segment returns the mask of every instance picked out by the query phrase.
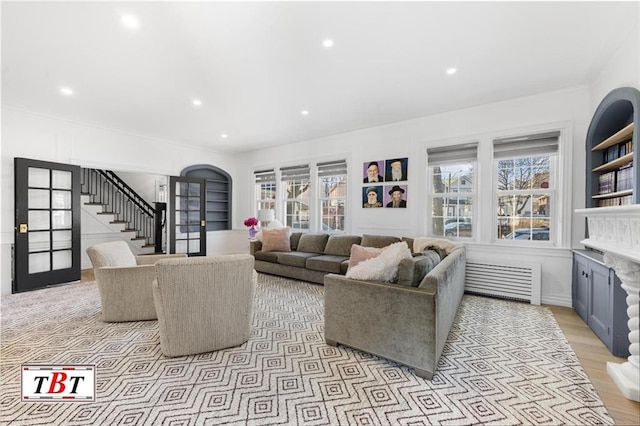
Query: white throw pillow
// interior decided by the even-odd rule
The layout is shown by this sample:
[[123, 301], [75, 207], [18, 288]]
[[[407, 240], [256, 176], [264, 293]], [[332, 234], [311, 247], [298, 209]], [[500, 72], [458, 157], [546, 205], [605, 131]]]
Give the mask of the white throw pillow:
[[392, 282], [397, 280], [399, 263], [403, 259], [411, 259], [412, 255], [406, 242], [402, 242], [394, 243], [384, 248], [381, 254], [374, 258], [364, 260], [348, 270], [346, 274], [347, 278], [388, 282]]

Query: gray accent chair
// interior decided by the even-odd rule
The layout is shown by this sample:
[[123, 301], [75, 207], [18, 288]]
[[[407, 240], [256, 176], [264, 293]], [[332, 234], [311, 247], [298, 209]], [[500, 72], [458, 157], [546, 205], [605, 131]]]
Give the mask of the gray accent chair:
[[106, 322], [116, 322], [150, 320], [157, 320], [151, 285], [155, 277], [154, 263], [161, 259], [176, 257], [185, 258], [186, 254], [164, 254], [135, 256], [126, 242], [121, 240], [97, 244], [87, 248], [86, 252], [92, 264], [100, 295], [102, 311], [102, 320]]
[[335, 274], [329, 274], [324, 278], [325, 294], [325, 342], [333, 346], [341, 344], [388, 359], [413, 368], [417, 376], [431, 379], [435, 371], [464, 293], [466, 255], [464, 246], [460, 245], [428, 272], [417, 287], [392, 283], [356, 280]]
[[209, 352], [240, 345], [247, 341], [251, 335], [253, 302], [258, 275], [254, 269], [254, 258], [247, 254], [227, 255], [160, 260], [155, 265], [157, 278], [153, 283], [153, 293], [159, 325], [161, 351], [165, 356], [172, 357]]

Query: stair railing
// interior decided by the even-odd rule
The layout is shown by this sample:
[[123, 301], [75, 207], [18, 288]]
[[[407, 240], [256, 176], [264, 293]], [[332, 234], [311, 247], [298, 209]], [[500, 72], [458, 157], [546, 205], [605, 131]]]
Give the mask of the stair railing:
[[90, 195], [90, 204], [98, 204], [103, 206], [103, 213], [109, 213], [114, 215], [114, 223], [125, 223], [125, 231], [135, 231], [137, 236], [133, 239], [145, 239], [145, 245], [153, 245], [155, 241], [155, 209], [112, 171], [106, 170], [83, 168], [81, 178], [81, 192]]

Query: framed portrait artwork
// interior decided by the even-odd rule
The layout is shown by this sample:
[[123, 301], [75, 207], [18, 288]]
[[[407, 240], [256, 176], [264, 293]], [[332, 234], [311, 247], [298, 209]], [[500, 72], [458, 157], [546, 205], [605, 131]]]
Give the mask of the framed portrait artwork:
[[385, 182], [402, 181], [406, 181], [408, 178], [408, 156], [403, 158], [395, 158], [389, 159], [385, 161], [385, 167], [384, 172]]
[[362, 192], [362, 204], [363, 208], [379, 208], [383, 207], [383, 195], [382, 197], [383, 188], [380, 184], [376, 186], [367, 186], [363, 187]]
[[407, 208], [407, 185], [385, 185], [384, 190], [384, 196], [383, 203], [386, 208]]
[[383, 160], [375, 160], [371, 161], [363, 162], [363, 183], [366, 184], [371, 183], [384, 182], [384, 164], [385, 164]]

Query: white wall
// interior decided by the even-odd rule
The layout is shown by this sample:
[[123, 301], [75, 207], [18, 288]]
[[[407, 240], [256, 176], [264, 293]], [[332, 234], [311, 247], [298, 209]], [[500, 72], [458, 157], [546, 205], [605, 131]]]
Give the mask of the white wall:
[[[13, 230], [14, 188], [14, 157], [20, 157], [128, 172], [142, 173], [161, 176], [179, 175], [181, 170], [191, 165], [208, 163], [224, 169], [236, 180], [237, 171], [235, 158], [226, 154], [185, 146], [175, 142], [133, 135], [115, 130], [61, 120], [3, 107], [2, 112], [2, 148], [0, 162], [2, 177], [1, 186], [2, 202], [0, 214], [0, 253], [1, 259], [0, 294], [9, 294], [11, 290], [11, 248], [14, 238]], [[210, 244], [215, 248], [216, 242]]]
[[624, 42], [614, 54], [608, 63], [589, 86], [590, 94], [590, 108], [589, 113], [592, 115], [603, 98], [613, 89], [626, 86], [631, 87], [640, 88], [640, 5], [638, 9], [639, 20], [637, 25], [628, 35]]

